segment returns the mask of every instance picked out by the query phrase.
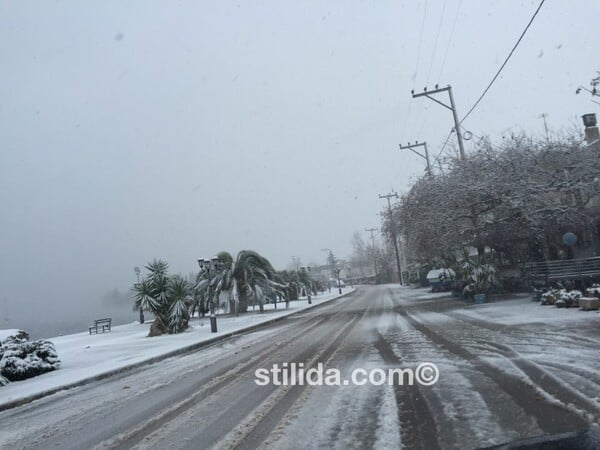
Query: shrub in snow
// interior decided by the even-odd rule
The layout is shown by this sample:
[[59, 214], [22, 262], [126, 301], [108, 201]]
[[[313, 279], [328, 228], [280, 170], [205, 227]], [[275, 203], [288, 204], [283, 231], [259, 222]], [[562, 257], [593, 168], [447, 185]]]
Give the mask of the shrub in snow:
[[544, 293], [541, 296], [541, 304], [544, 305], [554, 305], [557, 299], [557, 295], [556, 291], [552, 290]]
[[188, 301], [190, 294], [191, 288], [188, 282], [180, 276], [171, 276], [167, 275], [168, 264], [161, 260], [154, 260], [145, 267], [150, 272], [141, 282], [134, 285], [135, 300], [134, 308], [152, 312], [155, 318], [149, 337], [165, 333], [179, 333], [187, 329], [189, 320]]
[[0, 375], [0, 387], [3, 386], [7, 385], [10, 382], [7, 379]]
[[541, 304], [544, 305], [553, 304], [559, 307], [567, 307], [578, 306], [578, 302], [582, 295], [581, 291], [575, 290], [569, 292], [564, 289], [552, 289], [541, 295]]
[[2, 355], [0, 361], [0, 376], [10, 381], [17, 381], [29, 378], [51, 371], [58, 369], [60, 363], [56, 351], [52, 342], [44, 340], [29, 341], [22, 335], [18, 336], [11, 336], [3, 341], [1, 349]]

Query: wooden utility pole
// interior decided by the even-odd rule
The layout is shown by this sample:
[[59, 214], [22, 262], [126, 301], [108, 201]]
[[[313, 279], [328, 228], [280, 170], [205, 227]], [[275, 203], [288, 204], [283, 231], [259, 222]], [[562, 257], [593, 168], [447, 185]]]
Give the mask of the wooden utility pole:
[[[399, 146], [400, 150], [407, 149], [411, 150], [414, 153], [426, 160], [427, 168], [427, 173], [431, 178], [432, 174], [429, 156], [426, 141], [420, 143], [416, 142], [413, 144], [408, 144], [404, 146], [400, 143]], [[414, 149], [415, 147], [419, 147], [424, 146], [424, 154], [419, 152]]]
[[549, 142], [549, 133], [546, 119], [548, 115], [547, 113], [541, 113], [539, 117], [543, 119], [544, 126], [546, 138], [546, 141]]
[[375, 285], [377, 282], [377, 262], [375, 248], [374, 239], [375, 241], [374, 232], [378, 230], [376, 229], [378, 228], [369, 228], [365, 229], [365, 231], [370, 232], [370, 237], [372, 245], [373, 259], [374, 268], [375, 280]]
[[386, 198], [387, 200], [389, 217], [392, 236], [395, 252], [398, 273], [400, 285], [404, 285], [403, 275], [402, 273], [399, 254], [397, 239], [396, 228], [393, 221], [391, 205], [390, 198], [399, 198], [397, 193], [388, 193], [390, 194], [383, 195], [379, 194], [380, 199]]
[[[452, 90], [450, 85], [444, 88], [438, 88], [438, 84], [433, 91], [427, 91], [427, 87], [424, 88], [424, 92], [415, 94], [413, 89], [411, 92], [413, 98], [421, 97], [424, 96], [446, 108], [450, 110], [453, 114], [454, 121], [455, 125], [454, 129], [455, 133], [456, 131], [461, 161], [465, 159], [465, 155], [463, 143], [462, 134], [460, 129], [460, 125], [456, 108], [453, 97]], [[450, 106], [435, 98], [430, 95], [442, 92], [448, 91], [450, 103]]]

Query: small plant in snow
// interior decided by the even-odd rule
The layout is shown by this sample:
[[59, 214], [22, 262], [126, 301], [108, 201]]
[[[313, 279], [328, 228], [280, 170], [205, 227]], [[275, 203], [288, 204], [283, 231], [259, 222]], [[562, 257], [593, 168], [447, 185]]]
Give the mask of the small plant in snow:
[[472, 257], [465, 251], [463, 256], [463, 260], [459, 263], [458, 272], [463, 281], [467, 283], [463, 290], [463, 294], [467, 297], [471, 297], [476, 294], [480, 294], [487, 293], [492, 287], [497, 286], [499, 282], [497, 274], [497, 270], [494, 265], [487, 262], [484, 256]]
[[27, 379], [59, 368], [60, 364], [56, 351], [52, 342], [45, 340], [28, 341], [27, 333], [19, 333], [18, 335], [9, 337], [0, 343], [0, 385], [6, 385], [8, 381], [17, 381]]

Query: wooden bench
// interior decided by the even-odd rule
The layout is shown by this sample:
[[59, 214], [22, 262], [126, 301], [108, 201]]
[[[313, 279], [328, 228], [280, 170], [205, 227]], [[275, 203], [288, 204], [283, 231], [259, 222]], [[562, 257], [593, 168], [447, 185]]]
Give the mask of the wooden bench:
[[104, 318], [102, 319], [94, 320], [94, 324], [93, 325], [89, 327], [89, 334], [91, 335], [93, 330], [96, 334], [98, 334], [100, 328], [103, 333], [107, 330], [109, 331], [111, 330], [111, 326], [112, 318]]

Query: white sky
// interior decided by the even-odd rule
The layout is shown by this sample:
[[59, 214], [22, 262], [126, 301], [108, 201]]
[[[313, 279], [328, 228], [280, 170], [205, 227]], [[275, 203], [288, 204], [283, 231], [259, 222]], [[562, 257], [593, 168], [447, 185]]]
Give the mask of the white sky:
[[[94, 301], [110, 288], [127, 289], [135, 278], [132, 268], [158, 256], [167, 260], [174, 271], [196, 271], [196, 259], [224, 250], [256, 249], [282, 269], [295, 255], [306, 261], [324, 262], [323, 246], [343, 257], [351, 253], [351, 233], [379, 224], [378, 213], [385, 204], [377, 195], [394, 189], [401, 192], [424, 170], [423, 162], [409, 151], [399, 152], [397, 143], [426, 139], [435, 155], [452, 126], [450, 113], [427, 99], [411, 99], [410, 89], [451, 83], [461, 118], [484, 89], [536, 9], [538, 1], [428, 0], [424, 23], [425, 1], [203, 2], [188, 1], [0, 2], [0, 53], [3, 62], [0, 78], [0, 201], [3, 207], [0, 238], [0, 292], [12, 308]], [[512, 132], [544, 133], [540, 113], [547, 112], [549, 125], [554, 131], [580, 123], [580, 114], [599, 111], [588, 95], [574, 95], [577, 85], [587, 85], [598, 69], [600, 1], [548, 0], [497, 83], [464, 125], [468, 130], [497, 139]], [[459, 4], [453, 39], [449, 40]], [[422, 44], [417, 67], [422, 22]]]

